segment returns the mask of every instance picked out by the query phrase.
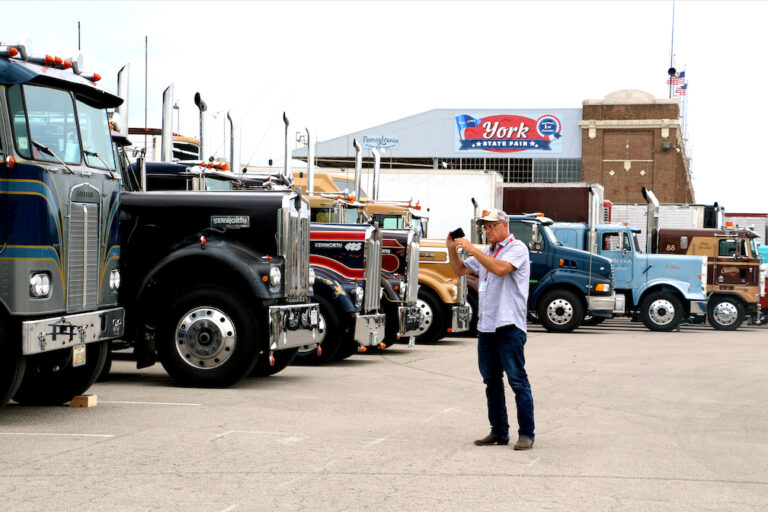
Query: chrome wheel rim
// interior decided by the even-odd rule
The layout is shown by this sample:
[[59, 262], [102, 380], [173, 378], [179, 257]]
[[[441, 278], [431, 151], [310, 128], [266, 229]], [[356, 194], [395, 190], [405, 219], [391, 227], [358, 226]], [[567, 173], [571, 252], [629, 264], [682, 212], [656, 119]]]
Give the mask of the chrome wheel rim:
[[236, 343], [236, 330], [233, 320], [221, 310], [213, 307], [198, 307], [187, 312], [177, 324], [176, 335], [176, 349], [181, 359], [191, 366], [197, 369], [210, 369], [218, 367], [226, 363], [232, 356]]
[[568, 301], [564, 299], [555, 299], [548, 304], [546, 312], [549, 320], [557, 325], [562, 325], [566, 324], [572, 320], [574, 315], [573, 305]]
[[416, 305], [420, 309], [421, 313], [421, 317], [419, 327], [419, 333], [421, 334], [427, 331], [432, 324], [434, 312], [433, 312], [431, 307], [424, 301], [421, 299], [417, 299]]
[[659, 299], [652, 302], [648, 310], [649, 317], [654, 324], [659, 325], [666, 325], [673, 321], [675, 314], [675, 309], [673, 304], [669, 300], [663, 299]]
[[736, 306], [729, 302], [721, 302], [714, 307], [713, 316], [717, 323], [721, 325], [731, 325], [735, 323], [738, 317], [738, 310]]

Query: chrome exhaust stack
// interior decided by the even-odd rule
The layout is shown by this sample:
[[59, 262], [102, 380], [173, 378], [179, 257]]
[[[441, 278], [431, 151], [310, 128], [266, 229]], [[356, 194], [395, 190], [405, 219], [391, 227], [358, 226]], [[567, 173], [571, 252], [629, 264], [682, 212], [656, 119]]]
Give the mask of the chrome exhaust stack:
[[117, 78], [117, 94], [123, 99], [123, 103], [116, 109], [120, 119], [117, 132], [121, 135], [128, 137], [129, 126], [128, 119], [129, 78], [130, 68], [130, 64], [125, 64], [118, 73]]
[[234, 126], [233, 121], [231, 115], [231, 111], [228, 110], [226, 116], [227, 120], [229, 121], [230, 127], [230, 159], [229, 163], [231, 172], [235, 170], [234, 163], [235, 163], [234, 150], [234, 143], [235, 137]]
[[309, 128], [306, 128], [307, 140], [307, 195], [314, 195], [314, 157], [313, 142]]
[[205, 160], [204, 153], [204, 145], [205, 123], [205, 113], [207, 110], [207, 104], [203, 101], [201, 96], [199, 92], [195, 92], [194, 101], [195, 105], [199, 108], [200, 114], [200, 122], [199, 120], [200, 128], [199, 132], [200, 142], [200, 159], [204, 161]]
[[162, 114], [161, 145], [161, 156], [160, 160], [163, 162], [168, 162], [172, 160], [172, 148], [173, 132], [172, 128], [173, 116], [173, 93], [174, 85], [170, 84], [163, 93]]
[[660, 205], [653, 192], [643, 187], [642, 192], [643, 197], [648, 204], [647, 218], [646, 247], [646, 253], [653, 253], [654, 242], [659, 228]]
[[373, 176], [372, 197], [374, 201], [379, 201], [379, 189], [380, 167], [380, 151], [376, 148], [372, 148], [371, 152], [374, 158]]
[[356, 152], [355, 159], [355, 171], [354, 188], [353, 192], [357, 201], [361, 201], [361, 183], [362, 161], [362, 149], [360, 145], [356, 139], [353, 139], [353, 144]]
[[292, 182], [292, 174], [290, 158], [288, 146], [288, 132], [290, 123], [285, 112], [283, 114], [283, 118], [285, 129], [284, 154], [284, 169], [283, 174], [286, 179], [290, 179]]

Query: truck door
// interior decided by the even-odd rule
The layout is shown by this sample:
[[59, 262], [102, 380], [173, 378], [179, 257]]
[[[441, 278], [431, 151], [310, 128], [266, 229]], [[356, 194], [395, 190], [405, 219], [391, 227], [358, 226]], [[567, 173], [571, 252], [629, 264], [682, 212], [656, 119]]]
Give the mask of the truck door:
[[742, 249], [739, 239], [729, 239], [718, 240], [718, 252], [715, 259], [714, 284], [719, 285], [743, 285], [746, 281], [747, 266], [740, 262], [743, 256]]
[[614, 268], [614, 281], [616, 289], [628, 289], [632, 287], [633, 271], [633, 258], [632, 247], [627, 231], [609, 231], [601, 233], [599, 241], [600, 245], [598, 253], [612, 260]]

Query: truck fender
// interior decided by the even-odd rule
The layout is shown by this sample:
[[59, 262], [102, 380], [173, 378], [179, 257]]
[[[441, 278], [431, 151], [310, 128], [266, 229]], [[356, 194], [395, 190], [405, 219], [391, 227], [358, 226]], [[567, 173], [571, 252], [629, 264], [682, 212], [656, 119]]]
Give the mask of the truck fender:
[[699, 290], [689, 290], [689, 283], [680, 280], [658, 279], [654, 279], [637, 288], [632, 290], [632, 297], [635, 306], [639, 305], [647, 294], [652, 292], [659, 291], [676, 294], [686, 301], [702, 301], [707, 299], [706, 294]]
[[355, 313], [356, 309], [352, 298], [350, 292], [355, 287], [355, 283], [346, 283], [338, 279], [330, 272], [321, 267], [313, 266], [315, 273], [314, 293], [324, 298], [334, 305], [337, 312], [350, 313]]
[[[457, 299], [453, 297], [451, 284], [445, 276], [428, 268], [420, 266], [418, 274], [418, 279], [419, 285], [431, 289], [436, 294], [443, 303], [450, 304], [456, 303]], [[456, 283], [458, 286], [458, 279]]]
[[[180, 278], [185, 282], [193, 283], [201, 281], [223, 283], [230, 279], [245, 292], [252, 294], [255, 298], [265, 300], [274, 297], [269, 291], [267, 283], [262, 280], [264, 275], [269, 276], [270, 264], [263, 260], [260, 255], [240, 244], [224, 241], [209, 242], [203, 247], [199, 244], [189, 245], [178, 249], [159, 261], [140, 283], [136, 295], [136, 302], [140, 304], [151, 303], [149, 299], [158, 286], [178, 283]], [[162, 301], [161, 297], [156, 299]]]

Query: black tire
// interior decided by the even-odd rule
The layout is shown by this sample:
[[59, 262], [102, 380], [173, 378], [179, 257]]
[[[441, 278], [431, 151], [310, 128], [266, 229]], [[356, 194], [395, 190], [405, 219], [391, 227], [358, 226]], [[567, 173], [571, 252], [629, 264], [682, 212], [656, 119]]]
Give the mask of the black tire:
[[581, 326], [595, 326], [600, 324], [606, 319], [603, 317], [598, 317], [588, 314], [587, 314], [582, 321]]
[[108, 352], [108, 342], [104, 341], [86, 344], [86, 364], [78, 367], [72, 367], [72, 349], [63, 349], [27, 357], [27, 367], [20, 386], [13, 398], [16, 402], [25, 405], [60, 405], [70, 401], [74, 397], [82, 394], [90, 388], [102, 371]]
[[250, 374], [250, 377], [267, 377], [275, 374], [283, 370], [294, 361], [299, 350], [297, 347], [293, 349], [282, 350], [274, 352], [274, 364], [270, 364], [269, 358], [268, 354], [262, 354], [258, 359], [253, 369]]
[[102, 370], [97, 379], [97, 382], [100, 382], [108, 380], [112, 365], [113, 358], [112, 353], [112, 346], [111, 342], [108, 342], [108, 348], [106, 360]]
[[650, 330], [655, 331], [668, 332], [677, 329], [682, 321], [683, 313], [683, 308], [682, 303], [678, 297], [673, 294], [658, 291], [648, 294], [641, 302], [641, 318], [644, 325]]
[[317, 365], [326, 363], [332, 360], [342, 345], [343, 337], [344, 333], [338, 313], [333, 306], [330, 301], [320, 296], [313, 296], [312, 301], [317, 302], [319, 306], [318, 323], [318, 340], [320, 343], [321, 352], [318, 356], [317, 349], [310, 346], [299, 348], [295, 358], [292, 364], [307, 365]]
[[709, 300], [707, 317], [710, 324], [714, 328], [718, 330], [736, 330], [743, 322], [745, 315], [744, 307], [738, 299], [726, 296], [715, 296]]
[[422, 321], [416, 339], [416, 343], [421, 344], [426, 344], [433, 343], [444, 337], [445, 333], [443, 327], [445, 316], [442, 303], [437, 295], [430, 289], [423, 285], [419, 289], [418, 293], [417, 304], [422, 313]]
[[[351, 337], [349, 337], [343, 341], [341, 346], [332, 359], [332, 361], [341, 361], [346, 359], [358, 353], [360, 344]], [[372, 349], [376, 347], [366, 347], [366, 351], [367, 351]]]
[[26, 359], [20, 354], [19, 342], [6, 335], [6, 332], [0, 323], [0, 407], [2, 407], [11, 399], [18, 389], [24, 376]]
[[259, 355], [259, 343], [257, 321], [247, 300], [230, 290], [213, 286], [186, 289], [172, 303], [158, 333], [157, 342], [158, 356], [167, 373], [181, 385], [199, 387], [227, 387], [239, 381], [253, 369]]
[[537, 309], [539, 320], [546, 330], [552, 332], [570, 332], [578, 328], [583, 320], [585, 314], [583, 305], [580, 299], [574, 292], [564, 289], [558, 289], [547, 292], [540, 300]]

